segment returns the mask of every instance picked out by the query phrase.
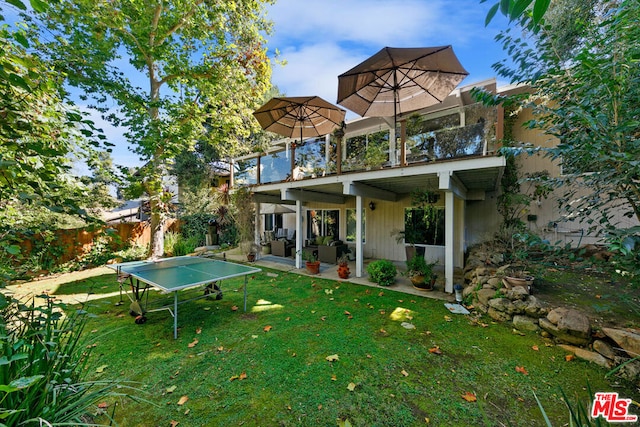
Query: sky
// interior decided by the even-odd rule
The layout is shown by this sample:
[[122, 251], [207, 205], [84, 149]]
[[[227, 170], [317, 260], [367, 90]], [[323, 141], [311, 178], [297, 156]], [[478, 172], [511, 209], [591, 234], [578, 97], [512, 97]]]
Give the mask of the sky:
[[[493, 5], [494, 1], [480, 4], [480, 0], [278, 0], [269, 10], [268, 15], [274, 22], [274, 31], [269, 40], [269, 49], [279, 49], [281, 58], [286, 61], [286, 66], [274, 66], [272, 81], [288, 96], [317, 95], [332, 103], [336, 102], [338, 81], [337, 76], [358, 64], [384, 47], [419, 47], [451, 45], [462, 64], [470, 73], [461, 85], [472, 83], [496, 76], [490, 66], [506, 56], [499, 45], [493, 40], [498, 31], [495, 24], [486, 29], [484, 23], [488, 9]], [[347, 120], [359, 117], [353, 113], [348, 112]], [[496, 17], [497, 24], [502, 21]]]

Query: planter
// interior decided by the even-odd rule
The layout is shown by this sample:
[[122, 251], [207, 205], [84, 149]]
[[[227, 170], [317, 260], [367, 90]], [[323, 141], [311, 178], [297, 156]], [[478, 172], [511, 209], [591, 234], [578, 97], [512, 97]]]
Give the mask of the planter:
[[427, 291], [432, 290], [435, 282], [436, 277], [432, 277], [429, 281], [425, 281], [425, 276], [416, 276], [418, 275], [410, 277], [410, 279], [414, 287], [415, 288], [421, 290]]
[[406, 261], [410, 260], [417, 254], [424, 257], [426, 250], [426, 248], [422, 246], [407, 245], [406, 244], [405, 249]]
[[320, 262], [321, 261], [316, 261], [314, 262], [310, 261], [306, 261], [306, 267], [307, 271], [311, 274], [319, 274]]
[[337, 270], [339, 278], [343, 279], [347, 279], [349, 277], [350, 273], [350, 271], [347, 265], [340, 265]]
[[254, 253], [248, 253], [247, 256], [247, 260], [250, 262], [254, 262], [256, 258], [256, 254]]
[[519, 277], [505, 276], [502, 280], [506, 288], [510, 289], [517, 286], [520, 286], [527, 290], [530, 294], [531, 287], [534, 281], [534, 276], [526, 276], [522, 278]]

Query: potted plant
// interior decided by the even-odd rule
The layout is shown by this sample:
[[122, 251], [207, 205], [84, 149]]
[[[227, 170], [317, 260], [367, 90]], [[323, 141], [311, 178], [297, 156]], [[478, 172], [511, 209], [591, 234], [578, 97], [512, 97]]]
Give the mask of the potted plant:
[[407, 269], [405, 274], [411, 281], [414, 287], [421, 290], [432, 290], [436, 276], [432, 270], [436, 263], [427, 263], [424, 256], [416, 254], [410, 260], [406, 261]]
[[501, 270], [504, 274], [502, 281], [506, 288], [510, 289], [514, 287], [519, 286], [523, 287], [529, 293], [531, 293], [531, 289], [535, 279], [535, 277], [531, 276], [529, 272], [523, 269], [514, 268], [510, 266], [504, 266]]
[[242, 245], [245, 246], [249, 249], [247, 249], [243, 250], [246, 252], [247, 260], [250, 262], [254, 262], [260, 250], [260, 246], [258, 244], [254, 243], [246, 243]]
[[382, 286], [389, 286], [395, 282], [395, 278], [397, 274], [397, 270], [395, 265], [391, 261], [384, 259], [371, 262], [367, 267], [367, 272], [371, 281], [378, 284]]
[[252, 196], [249, 190], [245, 188], [241, 188], [232, 195], [233, 208], [233, 218], [238, 233], [239, 241], [239, 245], [242, 253], [246, 255], [248, 262], [254, 260], [260, 248], [255, 242], [254, 228], [254, 219], [255, 217]]
[[417, 242], [419, 233], [412, 229], [408, 229], [404, 230], [395, 230], [391, 232], [392, 237], [395, 237], [397, 244], [405, 244], [405, 250], [406, 260], [412, 259], [415, 255], [419, 255], [424, 256], [427, 249], [423, 246], [416, 246], [415, 243]]
[[301, 255], [303, 260], [305, 261], [305, 265], [307, 270], [310, 274], [319, 274], [320, 262], [317, 258], [317, 255], [315, 251], [302, 251]]
[[339, 278], [343, 279], [347, 279], [350, 275], [350, 271], [348, 266], [349, 258], [347, 253], [343, 253], [337, 260], [338, 266], [338, 270], [337, 270]]
[[266, 255], [271, 253], [271, 241], [265, 241], [261, 242], [261, 252]]
[[[414, 209], [412, 211], [412, 215], [416, 215], [416, 219], [428, 227], [436, 223], [437, 219], [437, 209], [435, 205], [439, 199], [439, 195], [436, 191], [418, 189], [411, 192], [411, 205]], [[434, 242], [428, 242], [423, 230], [417, 229], [410, 226], [412, 223], [405, 218], [405, 230], [392, 230], [391, 235], [395, 237], [398, 244], [405, 243], [406, 261], [411, 260], [416, 254], [424, 256], [425, 250], [425, 246], [416, 246], [416, 243], [427, 244], [434, 244]]]

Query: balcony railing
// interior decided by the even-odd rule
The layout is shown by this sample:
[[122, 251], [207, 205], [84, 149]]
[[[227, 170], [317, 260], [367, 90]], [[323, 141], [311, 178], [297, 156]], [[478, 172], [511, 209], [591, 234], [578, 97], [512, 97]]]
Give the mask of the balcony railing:
[[306, 140], [301, 144], [234, 162], [234, 185], [255, 185], [297, 180], [376, 169], [398, 167], [475, 156], [486, 155], [495, 150], [495, 110], [475, 104], [464, 108], [466, 122], [472, 124], [429, 130], [435, 124], [451, 124], [451, 117], [456, 120], [457, 114], [426, 122], [426, 125], [409, 127], [405, 143], [405, 157], [403, 161], [401, 148], [389, 149], [389, 131], [387, 130], [345, 139], [339, 150], [335, 137]]

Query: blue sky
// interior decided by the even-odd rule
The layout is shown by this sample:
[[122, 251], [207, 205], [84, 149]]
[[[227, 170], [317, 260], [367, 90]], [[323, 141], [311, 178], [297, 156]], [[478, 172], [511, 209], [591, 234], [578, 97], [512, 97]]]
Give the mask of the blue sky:
[[[470, 75], [463, 81], [463, 85], [496, 76], [490, 66], [505, 56], [498, 44], [493, 40], [498, 31], [495, 25], [485, 28], [484, 23], [487, 11], [494, 2], [481, 3], [477, 0], [316, 0], [280, 0], [270, 8], [268, 16], [274, 21], [274, 32], [269, 41], [269, 48], [279, 50], [287, 65], [283, 67], [275, 66], [273, 73], [273, 82], [288, 96], [318, 95], [330, 102], [336, 103], [338, 76], [386, 46], [397, 47], [414, 47], [450, 45]], [[348, 119], [358, 117], [350, 112]], [[500, 18], [495, 22], [504, 23]]]

